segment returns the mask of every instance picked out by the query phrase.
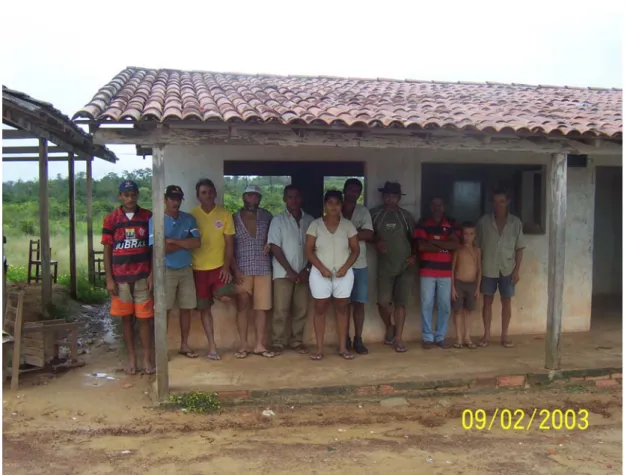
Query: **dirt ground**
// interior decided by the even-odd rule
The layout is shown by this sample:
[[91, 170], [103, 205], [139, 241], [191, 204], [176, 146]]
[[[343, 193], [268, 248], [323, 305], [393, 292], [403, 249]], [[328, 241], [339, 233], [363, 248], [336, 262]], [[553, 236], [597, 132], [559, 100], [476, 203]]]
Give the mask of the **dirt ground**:
[[[152, 377], [127, 375], [119, 371], [123, 361], [119, 338], [104, 326], [99, 330], [89, 329], [83, 339], [84, 357], [88, 365], [63, 374], [35, 373], [23, 375], [18, 393], [10, 393], [6, 385], [3, 395], [3, 468], [10, 474], [170, 474], [344, 474], [531, 474], [618, 474], [622, 472], [622, 396], [620, 390], [553, 390], [503, 393], [478, 396], [456, 396], [445, 394], [432, 398], [409, 399], [401, 407], [384, 407], [378, 401], [314, 406], [286, 406], [225, 408], [217, 415], [203, 415], [155, 409], [150, 398]], [[540, 431], [537, 423], [528, 431], [506, 431], [495, 426], [491, 431], [464, 430], [461, 420], [462, 412], [467, 409], [483, 409], [490, 415], [496, 409], [523, 409], [529, 415], [535, 409], [586, 409], [590, 412], [588, 429]], [[103, 315], [89, 307], [84, 315]], [[263, 416], [264, 409], [271, 409], [275, 415]]]

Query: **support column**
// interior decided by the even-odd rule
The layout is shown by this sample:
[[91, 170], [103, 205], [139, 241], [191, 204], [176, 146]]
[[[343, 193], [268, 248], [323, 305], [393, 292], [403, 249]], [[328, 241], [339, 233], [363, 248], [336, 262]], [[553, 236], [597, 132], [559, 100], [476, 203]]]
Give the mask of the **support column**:
[[156, 385], [157, 401], [166, 402], [169, 396], [167, 325], [166, 283], [165, 276], [165, 209], [164, 198], [165, 182], [164, 145], [157, 145], [153, 147], [152, 160], [152, 196], [153, 218], [153, 266], [152, 270], [153, 276], [155, 343], [156, 369]]
[[549, 170], [549, 194], [550, 198], [549, 233], [548, 292], [547, 326], [545, 342], [545, 368], [551, 370], [557, 370], [560, 366], [560, 346], [565, 268], [566, 224], [567, 200], [567, 153], [557, 153], [552, 155]]
[[95, 284], [95, 272], [94, 259], [93, 222], [92, 198], [93, 190], [92, 165], [93, 157], [91, 157], [86, 162], [86, 208], [87, 230], [88, 275], [89, 281], [93, 284]]
[[70, 282], [70, 294], [73, 299], [77, 299], [77, 277], [76, 254], [76, 210], [75, 187], [75, 165], [73, 152], [68, 152], [68, 172], [69, 206], [69, 238]]
[[52, 285], [51, 262], [50, 236], [49, 225], [49, 204], [48, 181], [48, 145], [46, 139], [39, 139], [39, 203], [40, 225], [40, 246], [42, 298], [42, 312], [45, 316], [49, 314], [51, 303], [52, 305]]

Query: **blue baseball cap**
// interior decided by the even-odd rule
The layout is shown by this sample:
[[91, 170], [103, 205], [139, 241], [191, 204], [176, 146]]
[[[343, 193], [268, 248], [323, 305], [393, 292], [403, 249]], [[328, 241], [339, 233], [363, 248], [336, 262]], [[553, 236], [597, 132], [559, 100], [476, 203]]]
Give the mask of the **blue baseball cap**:
[[133, 192], [137, 193], [139, 192], [139, 188], [137, 184], [134, 181], [130, 180], [125, 180], [120, 184], [119, 191], [121, 193], [129, 192]]

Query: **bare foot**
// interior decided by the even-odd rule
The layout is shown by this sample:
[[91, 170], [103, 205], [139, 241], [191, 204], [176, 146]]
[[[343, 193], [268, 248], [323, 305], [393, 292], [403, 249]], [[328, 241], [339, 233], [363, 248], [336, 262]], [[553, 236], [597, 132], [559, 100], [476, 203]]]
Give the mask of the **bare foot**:
[[149, 360], [144, 360], [144, 366], [143, 373], [148, 375], [153, 374], [156, 372], [156, 369], [152, 362]]
[[127, 366], [124, 369], [125, 374], [134, 375], [137, 373], [135, 359], [134, 355], [133, 357], [129, 359]]
[[507, 339], [503, 339], [501, 342], [502, 345], [506, 348], [512, 348], [515, 346], [513, 342], [512, 341]]

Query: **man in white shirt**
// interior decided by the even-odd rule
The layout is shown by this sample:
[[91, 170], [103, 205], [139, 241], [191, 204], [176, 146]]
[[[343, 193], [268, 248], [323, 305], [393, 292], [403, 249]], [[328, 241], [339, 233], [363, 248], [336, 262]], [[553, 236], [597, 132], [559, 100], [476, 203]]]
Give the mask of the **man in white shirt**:
[[[363, 189], [363, 185], [357, 178], [349, 178], [344, 185], [344, 199], [342, 210], [343, 217], [351, 221], [357, 230], [360, 249], [360, 254], [353, 267], [354, 279], [353, 289], [351, 295], [351, 303], [355, 335], [351, 345], [358, 354], [367, 354], [368, 351], [363, 342], [362, 335], [365, 317], [365, 305], [368, 299], [368, 274], [366, 242], [371, 241], [374, 233], [371, 215], [368, 209], [357, 203]], [[351, 349], [350, 330], [350, 318], [347, 333], [347, 350]]]
[[[270, 225], [268, 236], [268, 243], [272, 251], [274, 313], [272, 325], [272, 341], [273, 351], [279, 352], [287, 347], [302, 354], [308, 353], [303, 341], [303, 336], [307, 318], [309, 291], [308, 283], [310, 266], [305, 256], [306, 233], [314, 218], [302, 210], [302, 195], [295, 185], [287, 185], [284, 190], [283, 199], [287, 209], [273, 218]], [[291, 327], [291, 331], [288, 336], [287, 329]]]

